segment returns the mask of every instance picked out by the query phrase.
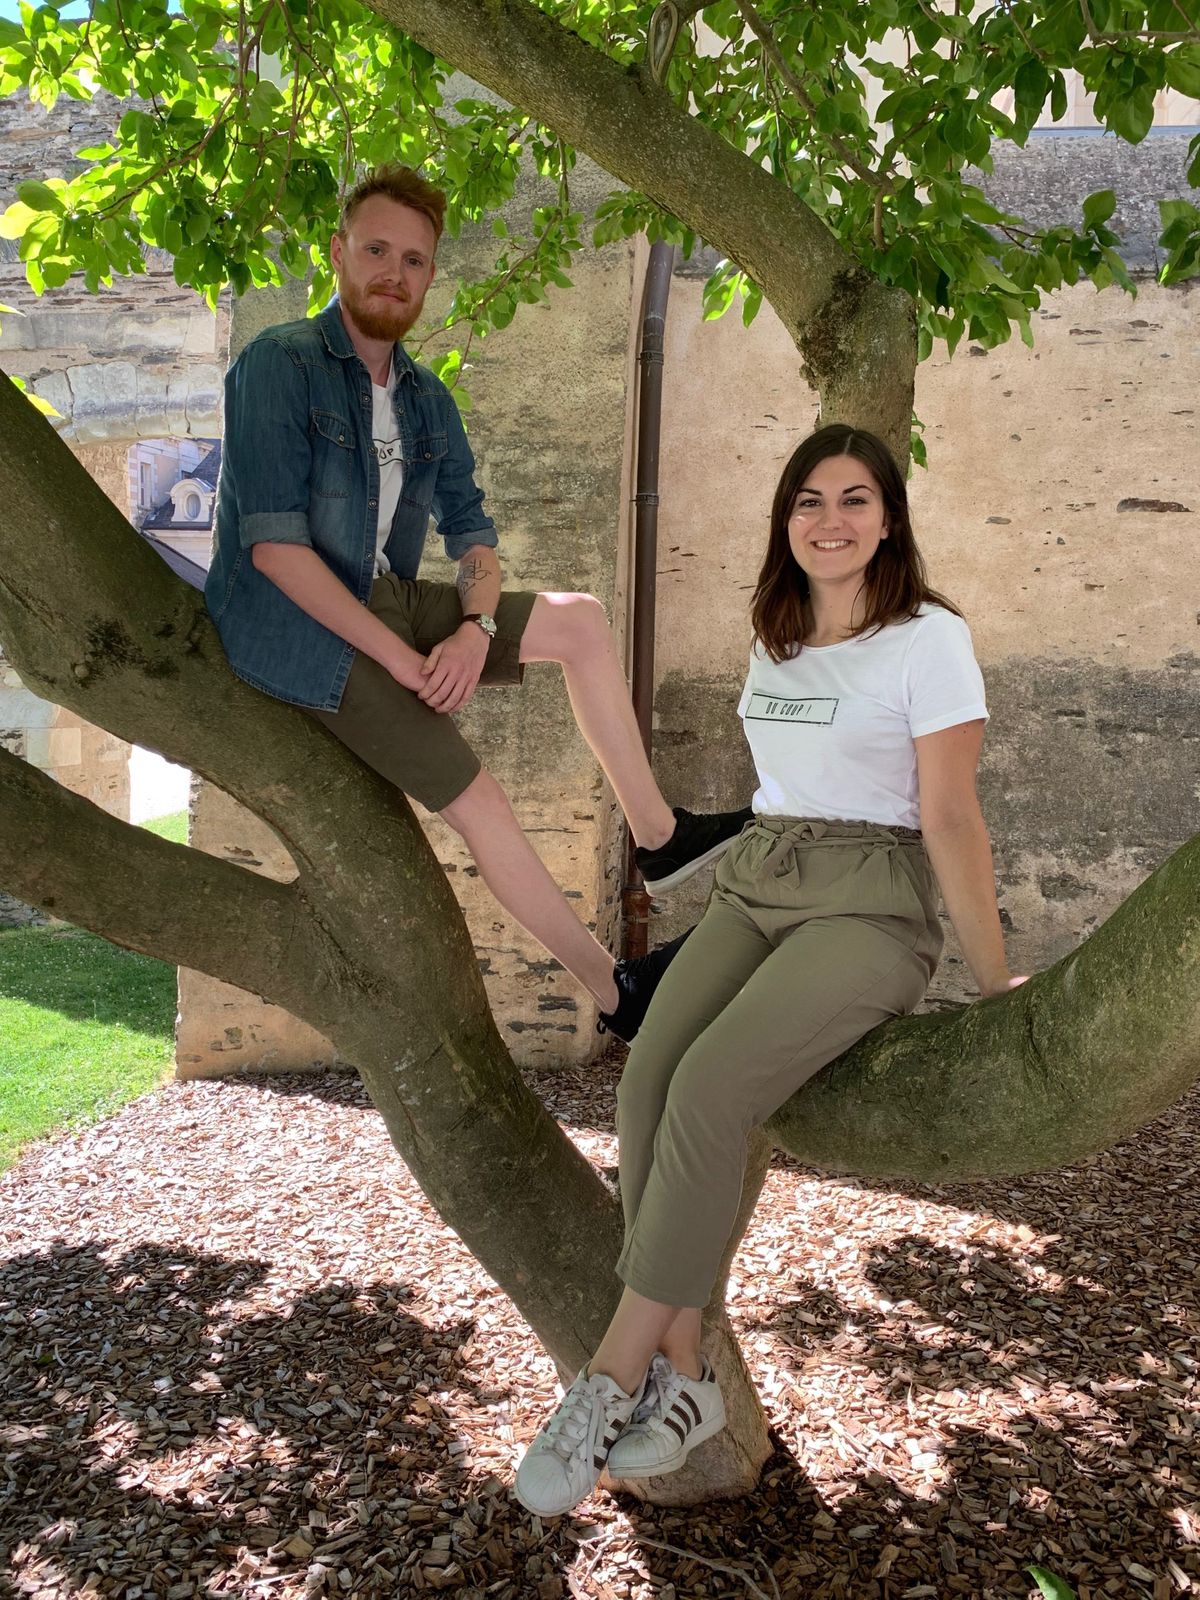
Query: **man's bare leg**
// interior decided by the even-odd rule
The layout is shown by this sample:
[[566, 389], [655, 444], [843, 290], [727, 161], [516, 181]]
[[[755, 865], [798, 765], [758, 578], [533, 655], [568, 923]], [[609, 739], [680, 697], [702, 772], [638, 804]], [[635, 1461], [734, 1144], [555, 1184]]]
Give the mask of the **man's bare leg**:
[[606, 1014], [613, 1012], [619, 1003], [612, 956], [577, 917], [527, 839], [500, 784], [484, 769], [458, 798], [439, 813], [464, 840], [489, 890], [504, 908], [583, 984]]
[[591, 595], [567, 593], [539, 593], [521, 641], [521, 662], [550, 661], [561, 663], [576, 722], [611, 783], [637, 844], [654, 849], [666, 843], [677, 824], [653, 777], [637, 725], [626, 680], [602, 604]]

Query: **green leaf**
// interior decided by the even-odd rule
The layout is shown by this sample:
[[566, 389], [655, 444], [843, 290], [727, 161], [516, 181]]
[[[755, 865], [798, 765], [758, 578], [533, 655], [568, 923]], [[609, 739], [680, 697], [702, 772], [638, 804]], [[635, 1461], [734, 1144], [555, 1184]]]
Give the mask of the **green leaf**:
[[17, 239], [22, 237], [37, 213], [22, 202], [13, 202], [0, 216], [0, 238]]
[[1026, 125], [1030, 125], [1038, 119], [1051, 87], [1050, 75], [1039, 59], [1031, 57], [1022, 62], [1015, 75], [1013, 82], [1016, 108], [1020, 118]]
[[60, 215], [64, 214], [65, 208], [59, 195], [44, 182], [33, 180], [20, 183], [17, 188], [18, 199], [34, 212], [53, 212]]
[[1051, 114], [1053, 121], [1059, 122], [1066, 116], [1069, 108], [1068, 94], [1065, 76], [1061, 71], [1056, 71], [1052, 74], [1051, 89]]
[[945, 117], [940, 120], [939, 128], [943, 138], [950, 149], [959, 154], [965, 154], [969, 147], [970, 140], [965, 106], [959, 104], [952, 108]]
[[1115, 192], [1109, 189], [1092, 193], [1083, 203], [1082, 211], [1084, 228], [1089, 230], [1109, 220], [1115, 212], [1117, 201]]
[[1108, 126], [1122, 138], [1132, 144], [1140, 143], [1152, 126], [1154, 118], [1154, 91], [1150, 85], [1142, 83], [1131, 93], [1115, 97], [1108, 108], [1105, 119]]
[[740, 274], [730, 261], [721, 261], [706, 281], [702, 295], [702, 314], [705, 321], [719, 319], [728, 311], [738, 290]]
[[1026, 1569], [1033, 1578], [1045, 1600], [1078, 1600], [1075, 1591], [1065, 1580], [1041, 1566], [1028, 1566]]
[[1169, 87], [1190, 98], [1200, 98], [1200, 43], [1184, 43], [1165, 55], [1164, 64], [1166, 82]]

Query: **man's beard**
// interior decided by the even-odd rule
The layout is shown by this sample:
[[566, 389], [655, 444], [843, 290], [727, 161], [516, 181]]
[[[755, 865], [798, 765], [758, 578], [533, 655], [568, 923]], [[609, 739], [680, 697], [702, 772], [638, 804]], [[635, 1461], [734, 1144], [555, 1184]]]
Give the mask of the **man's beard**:
[[340, 300], [347, 314], [362, 334], [368, 338], [393, 342], [400, 340], [416, 322], [422, 309], [422, 302], [375, 300], [360, 292], [356, 286], [342, 285], [340, 289]]

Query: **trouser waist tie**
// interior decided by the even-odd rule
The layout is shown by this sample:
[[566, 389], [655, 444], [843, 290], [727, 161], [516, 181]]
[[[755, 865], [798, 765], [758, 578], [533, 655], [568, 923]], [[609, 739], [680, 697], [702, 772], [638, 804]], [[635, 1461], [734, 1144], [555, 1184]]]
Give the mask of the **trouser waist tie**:
[[920, 845], [923, 838], [919, 830], [896, 826], [887, 827], [873, 823], [819, 819], [795, 819], [779, 817], [755, 817], [753, 828], [775, 838], [775, 842], [766, 855], [759, 870], [761, 876], [779, 876], [784, 869], [787, 857], [798, 847], [840, 846], [857, 841], [868, 847], [891, 848], [901, 845]]

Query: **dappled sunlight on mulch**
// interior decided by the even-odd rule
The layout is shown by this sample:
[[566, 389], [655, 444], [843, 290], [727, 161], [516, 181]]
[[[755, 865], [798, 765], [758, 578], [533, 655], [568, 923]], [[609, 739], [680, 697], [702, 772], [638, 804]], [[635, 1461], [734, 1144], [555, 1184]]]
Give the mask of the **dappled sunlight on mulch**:
[[[787, 1159], [777, 1163], [736, 1266], [730, 1304], [779, 1446], [754, 1497], [686, 1512], [659, 1512], [598, 1492], [572, 1518], [539, 1524], [508, 1496], [513, 1465], [547, 1410], [554, 1372], [516, 1314], [419, 1194], [355, 1079], [326, 1076], [171, 1086], [86, 1133], [33, 1147], [0, 1184], [0, 1594], [147, 1597], [455, 1594], [465, 1600], [680, 1600], [689, 1596], [869, 1600], [1024, 1597], [1035, 1591], [1023, 1567], [1037, 1561], [1072, 1579], [1082, 1600], [1200, 1596], [1200, 1093], [1118, 1150], [1064, 1174], [907, 1192], [817, 1176]], [[538, 1075], [537, 1086], [597, 1166], [612, 1168], [615, 1055], [596, 1070]]]

